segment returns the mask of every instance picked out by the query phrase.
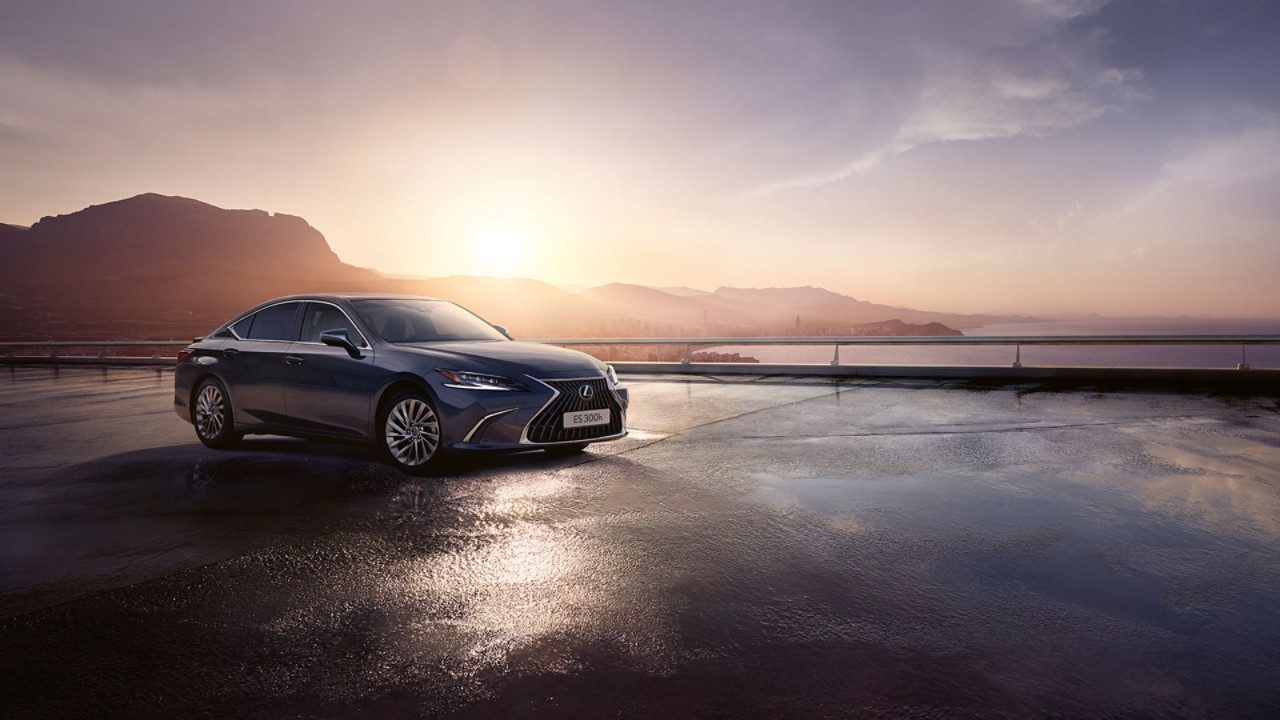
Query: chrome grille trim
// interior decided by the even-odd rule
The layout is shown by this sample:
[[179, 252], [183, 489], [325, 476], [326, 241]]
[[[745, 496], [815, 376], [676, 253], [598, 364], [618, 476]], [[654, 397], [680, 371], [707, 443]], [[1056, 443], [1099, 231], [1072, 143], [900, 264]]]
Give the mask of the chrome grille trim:
[[[530, 378], [552, 390], [553, 395], [525, 426], [520, 440], [520, 444], [548, 445], [616, 439], [625, 435], [625, 419], [622, 407], [603, 374], [595, 377], [545, 380]], [[597, 410], [610, 409], [611, 417], [609, 424], [579, 428], [563, 428], [561, 424], [564, 412], [583, 410]], [[590, 400], [583, 400], [576, 391], [583, 384], [590, 384], [595, 392]]]
[[518, 409], [513, 407], [485, 415], [476, 423], [463, 439], [464, 444], [472, 441], [475, 436], [487, 422], [500, 416], [508, 414]]

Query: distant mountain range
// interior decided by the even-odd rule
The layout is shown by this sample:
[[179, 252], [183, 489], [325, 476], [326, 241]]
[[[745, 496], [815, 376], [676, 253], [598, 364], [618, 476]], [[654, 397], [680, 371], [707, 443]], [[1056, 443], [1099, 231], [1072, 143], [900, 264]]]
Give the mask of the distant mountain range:
[[792, 334], [960, 334], [951, 328], [971, 328], [994, 323], [1033, 320], [1024, 316], [962, 315], [879, 305], [814, 287], [753, 289], [721, 287], [713, 292], [684, 287], [657, 288], [615, 283], [573, 292], [537, 280], [457, 276], [427, 279], [393, 277], [343, 263], [316, 229], [299, 217], [254, 210], [226, 210], [189, 198], [147, 194], [41, 220], [30, 227], [0, 225], [0, 336], [10, 339], [103, 338], [170, 339], [202, 334], [239, 310], [278, 295], [318, 291], [389, 292], [427, 295], [451, 299], [524, 337], [733, 336]]

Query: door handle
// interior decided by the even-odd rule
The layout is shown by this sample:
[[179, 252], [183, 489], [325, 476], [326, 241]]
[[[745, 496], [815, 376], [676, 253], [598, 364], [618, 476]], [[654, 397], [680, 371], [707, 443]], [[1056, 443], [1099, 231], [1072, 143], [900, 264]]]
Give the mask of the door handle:
[[285, 362], [290, 365], [300, 365], [306, 361], [303, 357], [294, 355], [287, 355], [285, 358]]
[[235, 348], [230, 348], [223, 350], [224, 357], [229, 358], [233, 358], [239, 355], [240, 351]]

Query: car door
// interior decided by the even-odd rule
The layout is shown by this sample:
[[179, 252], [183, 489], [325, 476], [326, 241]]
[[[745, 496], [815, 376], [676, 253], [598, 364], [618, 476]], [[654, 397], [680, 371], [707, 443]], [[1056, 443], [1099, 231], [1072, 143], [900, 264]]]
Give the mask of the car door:
[[[307, 302], [303, 315], [300, 339], [290, 345], [284, 367], [285, 400], [290, 423], [301, 430], [347, 437], [363, 438], [367, 436], [370, 421], [374, 351], [364, 336], [343, 309], [335, 304], [319, 301]], [[357, 358], [343, 348], [325, 345], [320, 340], [321, 332], [343, 329], [358, 347]]]
[[234, 337], [226, 340], [217, 352], [224, 358], [222, 375], [230, 394], [236, 423], [281, 425], [286, 419], [284, 380], [285, 357], [297, 334], [302, 302], [292, 301], [266, 307], [239, 321], [231, 329]]

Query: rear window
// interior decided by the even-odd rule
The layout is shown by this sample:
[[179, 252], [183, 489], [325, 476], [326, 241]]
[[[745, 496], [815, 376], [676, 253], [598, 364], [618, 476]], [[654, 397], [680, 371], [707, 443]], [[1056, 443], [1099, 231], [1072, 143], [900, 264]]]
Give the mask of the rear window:
[[236, 336], [242, 339], [248, 338], [250, 330], [252, 326], [256, 314], [252, 314], [242, 319], [230, 327]]
[[[261, 310], [252, 317], [252, 323], [248, 330], [247, 339], [258, 340], [277, 340], [282, 341], [293, 340], [295, 335], [295, 320], [298, 303], [286, 303]], [[239, 335], [239, 327], [244, 321], [236, 324], [236, 330]]]

